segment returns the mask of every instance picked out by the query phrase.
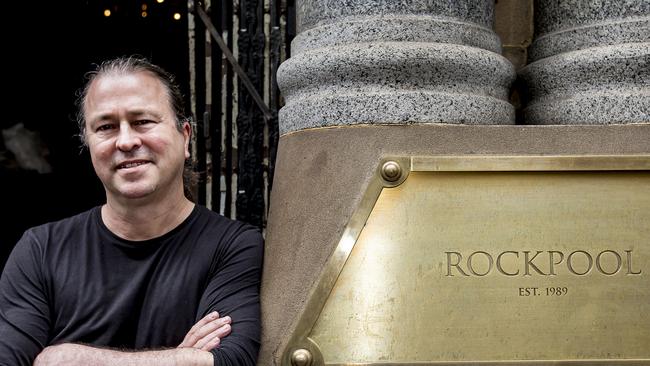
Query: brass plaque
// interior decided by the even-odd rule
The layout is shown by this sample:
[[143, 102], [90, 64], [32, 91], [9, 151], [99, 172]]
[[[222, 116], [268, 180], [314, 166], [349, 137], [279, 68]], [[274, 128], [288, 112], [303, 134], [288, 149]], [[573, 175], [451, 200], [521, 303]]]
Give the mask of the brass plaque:
[[290, 355], [301, 347], [314, 354], [312, 364], [442, 364], [464, 362], [525, 364], [563, 362], [582, 364], [650, 364], [650, 159], [646, 157], [596, 159], [532, 157], [495, 158], [475, 159], [416, 158], [397, 160], [404, 169], [402, 180], [370, 189], [320, 279], [290, 347], [286, 351], [285, 362], [295, 364]]

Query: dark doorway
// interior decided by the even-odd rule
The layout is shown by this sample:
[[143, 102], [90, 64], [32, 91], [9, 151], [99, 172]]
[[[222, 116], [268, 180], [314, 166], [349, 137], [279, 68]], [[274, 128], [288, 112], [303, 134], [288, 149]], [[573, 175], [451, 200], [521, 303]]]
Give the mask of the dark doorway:
[[[176, 75], [185, 95], [189, 96], [187, 1], [165, 0], [160, 3], [156, 0], [71, 0], [57, 2], [46, 1], [34, 3], [10, 1], [5, 4], [4, 16], [12, 19], [2, 23], [5, 96], [3, 103], [5, 114], [0, 121], [0, 128], [4, 132], [0, 142], [0, 204], [2, 208], [2, 223], [0, 227], [0, 270], [17, 240], [28, 227], [63, 218], [104, 202], [103, 188], [94, 174], [87, 152], [81, 150], [74, 119], [76, 92], [82, 85], [84, 73], [94, 64], [111, 57], [134, 54], [145, 56]], [[34, 158], [30, 165], [20, 158], [21, 151]], [[173, 19], [176, 12], [181, 18]]]

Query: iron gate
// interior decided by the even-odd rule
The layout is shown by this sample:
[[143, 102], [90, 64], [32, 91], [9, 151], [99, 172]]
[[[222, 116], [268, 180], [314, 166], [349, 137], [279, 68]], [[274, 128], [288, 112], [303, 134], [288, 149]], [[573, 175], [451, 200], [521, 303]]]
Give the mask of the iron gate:
[[274, 165], [278, 141], [278, 123], [277, 112], [282, 103], [275, 77], [277, 68], [283, 60], [289, 57], [289, 44], [295, 33], [295, 13], [294, 0], [214, 0], [203, 2], [190, 2], [190, 50], [192, 109], [196, 122], [194, 152], [198, 182], [195, 192], [196, 201], [226, 216], [248, 222], [261, 228], [265, 227], [268, 202], [273, 183]]

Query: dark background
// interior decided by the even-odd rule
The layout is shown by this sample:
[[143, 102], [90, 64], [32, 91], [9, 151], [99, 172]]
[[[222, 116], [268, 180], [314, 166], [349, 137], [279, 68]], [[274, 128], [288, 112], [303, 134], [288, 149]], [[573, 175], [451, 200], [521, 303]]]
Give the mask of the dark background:
[[[0, 137], [0, 205], [2, 213], [0, 220], [0, 269], [4, 267], [7, 256], [24, 231], [29, 227], [72, 215], [104, 202], [104, 193], [101, 184], [94, 174], [87, 151], [82, 152], [74, 117], [76, 113], [75, 103], [77, 90], [83, 85], [85, 72], [92, 69], [92, 65], [110, 57], [135, 54], [147, 57], [175, 75], [187, 98], [189, 94], [189, 81], [187, 5], [185, 1], [169, 0], [159, 3], [154, 0], [118, 0], [114, 1], [78, 0], [67, 0], [58, 2], [45, 1], [32, 3], [10, 1], [3, 4], [5, 20], [2, 25], [3, 63], [3, 116], [0, 120], [0, 129], [6, 129], [20, 122], [39, 135], [44, 149], [48, 151], [46, 158], [52, 168], [52, 173], [40, 174], [34, 170], [25, 170], [13, 163], [12, 155]], [[181, 21], [172, 20], [173, 12], [181, 13]], [[111, 9], [111, 17], [103, 16], [104, 9]], [[142, 4], [146, 5], [147, 17], [142, 17]]]

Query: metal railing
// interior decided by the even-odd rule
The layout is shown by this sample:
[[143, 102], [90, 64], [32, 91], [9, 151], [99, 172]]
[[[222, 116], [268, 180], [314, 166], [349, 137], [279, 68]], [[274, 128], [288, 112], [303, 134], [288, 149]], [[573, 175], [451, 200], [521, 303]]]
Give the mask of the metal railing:
[[295, 33], [293, 0], [213, 0], [204, 4], [190, 0], [188, 7], [194, 20], [194, 27], [190, 26], [190, 38], [194, 40], [194, 46], [190, 48], [194, 81], [192, 86], [193, 100], [192, 108], [197, 120], [195, 139], [196, 166], [199, 176], [197, 191], [197, 201], [226, 216], [248, 222], [261, 228], [265, 228], [268, 200], [272, 187], [278, 139], [278, 123], [277, 112], [282, 103], [275, 77], [277, 68], [289, 55], [289, 44]]

